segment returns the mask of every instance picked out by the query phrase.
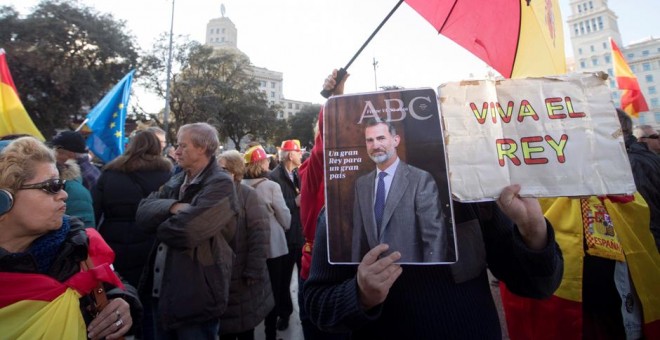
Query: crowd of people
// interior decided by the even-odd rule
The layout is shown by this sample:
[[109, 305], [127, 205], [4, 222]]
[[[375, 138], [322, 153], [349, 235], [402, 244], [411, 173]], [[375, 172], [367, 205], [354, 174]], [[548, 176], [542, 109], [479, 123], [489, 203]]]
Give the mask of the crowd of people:
[[[660, 146], [657, 132], [645, 126], [634, 129], [626, 114], [618, 114], [638, 193], [629, 197], [604, 197], [539, 199], [519, 197], [520, 185], [505, 186], [496, 202], [452, 203], [458, 259], [454, 264], [408, 265], [406, 242], [416, 236], [395, 226], [379, 242], [355, 241], [354, 264], [337, 265], [329, 263], [324, 188], [323, 110], [317, 122], [315, 144], [308, 154], [296, 139], [282, 141], [275, 162], [260, 143], [251, 143], [243, 154], [235, 150], [220, 152], [217, 129], [203, 122], [180, 126], [174, 147], [167, 145], [164, 131], [154, 127], [132, 133], [124, 154], [99, 168], [91, 163], [82, 134], [71, 131], [61, 132], [46, 144], [26, 135], [0, 144], [0, 288], [7, 297], [0, 298], [0, 334], [9, 338], [119, 338], [130, 334], [139, 339], [193, 339], [252, 340], [257, 326], [263, 322], [266, 340], [276, 340], [278, 331], [287, 330], [294, 309], [290, 286], [295, 267], [298, 271], [299, 314], [305, 339], [499, 339], [502, 333], [486, 270], [500, 281], [510, 336], [515, 339], [564, 337], [592, 339], [641, 339], [660, 335], [660, 221]], [[431, 178], [398, 158], [396, 128], [376, 121], [365, 130], [366, 149], [379, 170], [361, 179], [363, 188], [357, 188], [363, 225], [379, 225], [389, 189], [411, 170], [420, 178]], [[622, 248], [621, 254], [603, 254], [593, 250], [585, 239], [579, 212], [586, 207], [608, 214]], [[324, 82], [324, 89], [335, 95], [343, 94], [346, 77], [338, 81], [336, 69]], [[413, 211], [405, 220], [399, 212], [399, 224], [415, 224], [417, 199], [396, 207]], [[444, 256], [435, 246], [441, 241], [429, 241], [418, 258]], [[436, 185], [422, 203], [436, 207]], [[576, 297], [582, 305], [561, 304], [566, 297]], [[366, 237], [366, 227], [354, 230], [354, 235]]]

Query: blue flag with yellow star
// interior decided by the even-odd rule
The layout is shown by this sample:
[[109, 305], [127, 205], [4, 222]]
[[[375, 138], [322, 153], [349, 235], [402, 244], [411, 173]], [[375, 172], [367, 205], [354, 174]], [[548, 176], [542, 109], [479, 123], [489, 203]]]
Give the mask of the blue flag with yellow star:
[[88, 137], [86, 142], [89, 149], [106, 164], [123, 153], [124, 149], [124, 125], [126, 118], [126, 114], [132, 80], [135, 70], [132, 70], [120, 81], [111, 90], [87, 115], [87, 124], [92, 132]]

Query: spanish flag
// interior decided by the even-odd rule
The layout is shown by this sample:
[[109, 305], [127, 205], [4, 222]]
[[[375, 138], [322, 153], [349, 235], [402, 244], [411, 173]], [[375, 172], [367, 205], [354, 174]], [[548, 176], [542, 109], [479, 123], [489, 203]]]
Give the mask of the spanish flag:
[[45, 140], [43, 136], [32, 121], [24, 107], [20, 99], [9, 70], [4, 49], [0, 49], [0, 136], [15, 134], [29, 134], [43, 141]]
[[610, 38], [610, 42], [612, 49], [612, 57], [614, 69], [614, 73], [618, 89], [622, 91], [621, 100], [621, 108], [630, 116], [635, 118], [639, 117], [639, 112], [644, 112], [649, 111], [649, 109], [636, 77], [631, 70], [618, 47], [612, 38]]
[[[502, 298], [510, 339], [546, 339], [581, 340], [583, 332], [583, 293], [584, 243], [588, 243], [585, 227], [597, 229], [604, 226], [593, 223], [599, 216], [599, 212], [606, 211], [601, 217], [605, 224], [613, 227], [624, 253], [630, 276], [641, 305], [642, 317], [640, 328], [645, 339], [660, 339], [660, 296], [657, 291], [660, 281], [660, 256], [649, 228], [650, 215], [647, 204], [639, 193], [635, 193], [634, 199], [627, 201], [614, 201], [610, 198], [591, 197], [586, 199], [564, 197], [540, 200], [545, 217], [552, 223], [557, 241], [562, 251], [564, 259], [564, 270], [561, 285], [550, 299], [539, 300], [520, 297], [509, 292], [503, 284], [501, 288]], [[590, 200], [597, 208], [586, 214], [584, 200]]]
[[90, 293], [95, 288], [99, 282], [107, 282], [119, 287], [124, 287], [110, 266], [115, 255], [95, 229], [86, 229], [89, 239], [89, 256], [97, 266], [87, 271], [80, 271], [64, 282], [60, 282], [46, 275], [29, 273], [16, 273], [4, 272], [0, 273], [0, 337], [4, 339], [87, 339], [86, 326], [82, 316], [79, 301], [80, 297]]
[[564, 74], [566, 70], [562, 17], [558, 0], [533, 1], [525, 0], [492, 1], [476, 0], [448, 1], [440, 0], [405, 0], [405, 2], [423, 17], [441, 34], [447, 37], [466, 49], [492, 67], [506, 78], [520, 78]]

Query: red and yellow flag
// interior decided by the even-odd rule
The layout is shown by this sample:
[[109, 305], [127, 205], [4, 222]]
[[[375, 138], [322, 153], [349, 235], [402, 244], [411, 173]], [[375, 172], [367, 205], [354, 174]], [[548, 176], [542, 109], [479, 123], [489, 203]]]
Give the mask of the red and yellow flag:
[[4, 49], [0, 49], [0, 136], [15, 134], [29, 134], [43, 141], [45, 140], [43, 136], [29, 116], [20, 99], [9, 70]]
[[520, 297], [501, 287], [502, 298], [510, 339], [546, 339], [581, 340], [583, 332], [583, 313], [584, 245], [585, 229], [594, 228], [606, 233], [607, 226], [613, 227], [624, 253], [630, 276], [641, 304], [643, 318], [642, 330], [646, 339], [660, 339], [660, 297], [657, 293], [657, 286], [660, 281], [660, 256], [649, 228], [650, 215], [647, 204], [639, 193], [634, 193], [634, 200], [618, 202], [608, 198], [600, 199], [592, 196], [588, 199], [590, 207], [599, 206], [605, 209], [606, 214], [599, 223], [599, 209], [585, 209], [584, 200], [565, 197], [539, 199], [545, 216], [551, 223], [555, 231], [556, 240], [560, 247], [564, 258], [564, 270], [561, 285], [550, 299], [540, 300]]
[[95, 264], [94, 268], [76, 273], [70, 278], [64, 282], [60, 282], [53, 278], [43, 274], [27, 273], [0, 272], [0, 336], [3, 339], [87, 339], [86, 326], [82, 316], [79, 301], [80, 297], [91, 292], [99, 282], [107, 282], [119, 287], [124, 287], [110, 266], [114, 259], [114, 253], [96, 230], [89, 228], [87, 232], [89, 239], [89, 256]]
[[612, 49], [612, 55], [614, 70], [614, 74], [617, 84], [618, 89], [622, 90], [621, 103], [621, 108], [629, 115], [636, 118], [639, 117], [639, 112], [649, 111], [649, 109], [636, 77], [625, 60], [620, 50], [612, 38], [610, 38], [610, 42]]

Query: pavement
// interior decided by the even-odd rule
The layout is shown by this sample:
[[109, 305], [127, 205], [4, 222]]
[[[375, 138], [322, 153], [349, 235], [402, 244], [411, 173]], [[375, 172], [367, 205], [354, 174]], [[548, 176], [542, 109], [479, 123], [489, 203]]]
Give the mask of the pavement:
[[[294, 268], [290, 288], [293, 306], [294, 310], [289, 320], [289, 327], [283, 331], [277, 331], [277, 339], [286, 340], [304, 340], [304, 338], [301, 323], [299, 317], [298, 294], [298, 272], [295, 266]], [[255, 340], [265, 340], [265, 335], [264, 324], [263, 322], [255, 328], [254, 336], [255, 334]]]

